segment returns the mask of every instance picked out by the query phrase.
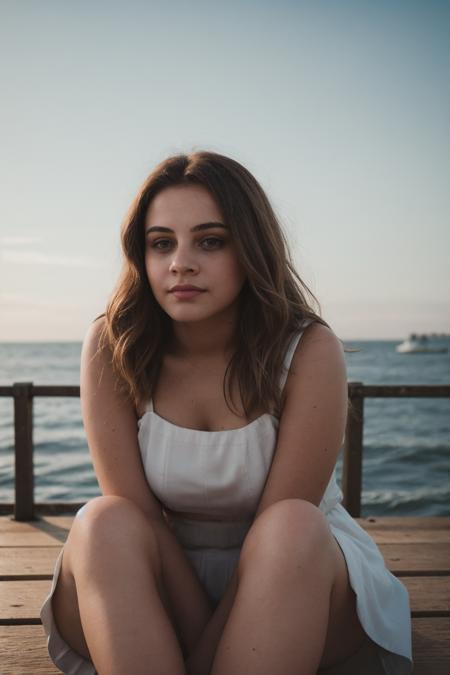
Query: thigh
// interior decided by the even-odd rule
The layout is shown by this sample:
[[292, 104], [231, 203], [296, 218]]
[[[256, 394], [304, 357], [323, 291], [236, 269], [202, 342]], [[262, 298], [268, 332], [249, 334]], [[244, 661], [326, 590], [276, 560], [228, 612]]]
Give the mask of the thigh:
[[[91, 566], [101, 574], [102, 566], [105, 561], [116, 558], [115, 551], [122, 546], [128, 549], [137, 541], [147, 539], [153, 544], [144, 549], [149, 556], [149, 571], [158, 569], [160, 565], [156, 542], [150, 527], [136, 507], [125, 499], [113, 497], [99, 497], [90, 501], [78, 511], [63, 550], [62, 558], [58, 577], [51, 601], [54, 620], [59, 633], [65, 642], [74, 650], [85, 658], [90, 659], [89, 650], [85, 639], [79, 607], [79, 593], [77, 585], [83, 588], [82, 580], [86, 570], [79, 577], [80, 569], [89, 557]], [[150, 563], [154, 558], [155, 564]]]
[[320, 666], [322, 668], [330, 667], [352, 656], [365, 642], [368, 638], [359, 620], [356, 610], [356, 595], [350, 585], [347, 566], [344, 555], [335, 538], [333, 537], [335, 552], [336, 568], [337, 572], [330, 600], [329, 620], [324, 649]]
[[[191, 643], [191, 636], [200, 622], [202, 626], [212, 613], [208, 605], [207, 618], [201, 614], [201, 601], [205, 594], [190, 564], [184, 559], [181, 566], [174, 560], [173, 539], [165, 524], [150, 522], [133, 504], [122, 498], [99, 497], [87, 504], [80, 518], [75, 519], [64, 549], [60, 572], [52, 598], [53, 616], [60, 635], [67, 644], [83, 657], [90, 659], [78, 604], [83, 608], [83, 596], [78, 597], [77, 586], [83, 588], [82, 580], [87, 573], [92, 580], [92, 574], [101, 576], [104, 563], [109, 568], [109, 561], [118, 559], [117, 553], [124, 549], [133, 552], [132, 559], [144, 555], [147, 562], [148, 573], [152, 575], [161, 602], [180, 643], [184, 646]], [[123, 568], [123, 575], [133, 575], [133, 570]], [[89, 566], [86, 570], [86, 562], [89, 557]], [[114, 583], [110, 592], [115, 591]], [[116, 590], [120, 591], [121, 584]]]

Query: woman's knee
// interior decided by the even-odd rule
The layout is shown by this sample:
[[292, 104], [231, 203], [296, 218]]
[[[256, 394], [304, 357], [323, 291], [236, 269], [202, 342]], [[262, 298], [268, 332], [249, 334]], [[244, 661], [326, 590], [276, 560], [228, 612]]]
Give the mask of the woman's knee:
[[70, 553], [73, 554], [74, 549], [81, 553], [87, 549], [91, 555], [102, 554], [109, 554], [114, 548], [123, 546], [132, 547], [136, 546], [143, 547], [152, 559], [159, 558], [159, 552], [157, 538], [153, 530], [151, 522], [139, 508], [131, 500], [118, 496], [107, 495], [94, 498], [85, 504], [76, 514], [66, 545], [71, 549]]
[[116, 532], [124, 528], [131, 534], [138, 528], [149, 526], [149, 523], [140, 509], [131, 500], [118, 496], [108, 495], [94, 498], [86, 503], [76, 514], [73, 524], [73, 529], [81, 530], [87, 534], [95, 533], [96, 535], [111, 531]]
[[291, 560], [300, 559], [304, 562], [308, 560], [313, 560], [318, 556], [323, 558], [329, 550], [330, 557], [334, 555], [333, 544], [333, 537], [327, 521], [320, 509], [306, 500], [293, 498], [278, 501], [267, 508], [256, 518], [249, 531], [242, 547], [239, 565], [241, 572], [247, 564], [260, 564], [264, 561], [274, 561], [278, 566], [282, 558]]

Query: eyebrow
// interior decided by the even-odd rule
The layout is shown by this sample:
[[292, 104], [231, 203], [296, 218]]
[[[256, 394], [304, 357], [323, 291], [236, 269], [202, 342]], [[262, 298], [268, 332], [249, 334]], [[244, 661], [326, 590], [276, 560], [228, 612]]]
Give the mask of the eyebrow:
[[[220, 228], [228, 230], [231, 228], [223, 223], [212, 221], [213, 222], [208, 222], [199, 224], [192, 227], [190, 231], [193, 232], [202, 231], [214, 228]], [[171, 228], [159, 226], [153, 226], [146, 229], [145, 234], [148, 234], [152, 232], [160, 232], [171, 233], [175, 232]]]

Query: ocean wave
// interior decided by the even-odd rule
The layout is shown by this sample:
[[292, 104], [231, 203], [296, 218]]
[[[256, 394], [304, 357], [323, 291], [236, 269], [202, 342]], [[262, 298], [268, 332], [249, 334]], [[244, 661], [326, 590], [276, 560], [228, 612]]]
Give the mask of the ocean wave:
[[364, 515], [372, 514], [375, 515], [407, 515], [450, 515], [450, 486], [424, 486], [408, 490], [363, 490], [362, 495], [362, 503]]

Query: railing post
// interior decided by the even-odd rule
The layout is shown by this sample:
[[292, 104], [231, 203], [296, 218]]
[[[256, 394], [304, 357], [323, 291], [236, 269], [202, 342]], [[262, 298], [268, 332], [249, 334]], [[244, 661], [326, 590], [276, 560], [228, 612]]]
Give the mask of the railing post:
[[15, 503], [14, 516], [16, 520], [32, 520], [34, 516], [33, 453], [33, 383], [13, 383], [15, 440]]
[[349, 410], [345, 438], [342, 473], [343, 500], [343, 504], [352, 517], [360, 517], [361, 509], [362, 473], [363, 426], [364, 418], [364, 398], [362, 394], [353, 392], [351, 387], [362, 387], [362, 382], [351, 382], [349, 387], [350, 391], [350, 399], [353, 410]]

